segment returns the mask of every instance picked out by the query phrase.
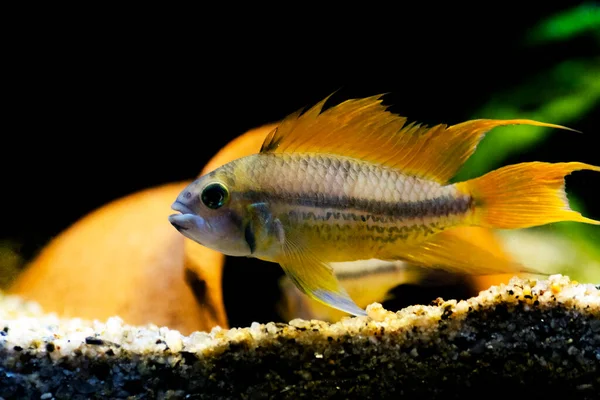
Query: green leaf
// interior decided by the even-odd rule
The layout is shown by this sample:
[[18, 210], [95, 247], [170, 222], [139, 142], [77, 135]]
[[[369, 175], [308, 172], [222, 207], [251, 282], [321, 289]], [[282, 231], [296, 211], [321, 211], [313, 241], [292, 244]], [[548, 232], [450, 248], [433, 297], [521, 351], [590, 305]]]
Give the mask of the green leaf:
[[591, 32], [600, 41], [600, 8], [596, 2], [588, 2], [571, 9], [561, 12], [554, 16], [545, 20], [532, 29], [526, 38], [526, 43], [530, 45], [535, 45], [547, 42], [567, 40], [584, 33]]

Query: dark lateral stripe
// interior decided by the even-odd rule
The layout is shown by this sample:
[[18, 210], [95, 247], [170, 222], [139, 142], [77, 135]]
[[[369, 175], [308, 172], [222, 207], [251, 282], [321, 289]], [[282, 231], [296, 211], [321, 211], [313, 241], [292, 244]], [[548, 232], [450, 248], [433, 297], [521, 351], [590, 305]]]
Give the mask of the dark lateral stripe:
[[302, 196], [297, 193], [268, 193], [257, 191], [251, 191], [245, 195], [253, 201], [262, 201], [268, 199], [285, 202], [292, 205], [320, 208], [345, 209], [353, 209], [372, 214], [391, 216], [397, 218], [411, 218], [438, 217], [450, 215], [463, 214], [469, 210], [472, 204], [472, 197], [453, 198], [448, 196], [413, 202], [403, 202], [399, 203], [355, 198], [344, 196], [340, 197], [321, 194], [310, 196]]

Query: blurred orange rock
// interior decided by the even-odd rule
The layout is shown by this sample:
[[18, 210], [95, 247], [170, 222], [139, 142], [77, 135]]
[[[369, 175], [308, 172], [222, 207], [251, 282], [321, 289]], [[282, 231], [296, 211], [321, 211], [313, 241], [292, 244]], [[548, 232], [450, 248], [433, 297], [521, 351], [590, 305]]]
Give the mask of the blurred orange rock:
[[[46, 312], [55, 312], [61, 316], [103, 320], [116, 314], [129, 324], [144, 324], [151, 323], [176, 329], [187, 335], [196, 330], [209, 330], [215, 326], [228, 327], [222, 296], [222, 280], [223, 255], [186, 239], [171, 226], [167, 218], [172, 212], [170, 205], [188, 182], [181, 182], [148, 189], [109, 203], [79, 220], [49, 243], [14, 282], [9, 291], [40, 303]], [[220, 151], [204, 168], [202, 174], [236, 158], [259, 151], [263, 139], [275, 125], [267, 125], [250, 131], [234, 140]]]

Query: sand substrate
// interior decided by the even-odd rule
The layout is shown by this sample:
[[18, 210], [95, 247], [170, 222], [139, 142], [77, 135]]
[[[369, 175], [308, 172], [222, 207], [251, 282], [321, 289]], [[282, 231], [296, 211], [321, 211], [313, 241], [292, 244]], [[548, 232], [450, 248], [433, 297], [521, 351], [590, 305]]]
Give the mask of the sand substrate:
[[506, 399], [555, 398], [566, 395], [573, 399], [600, 398], [600, 290], [592, 284], [579, 284], [562, 275], [554, 275], [545, 280], [537, 281], [514, 279], [507, 285], [495, 286], [466, 301], [438, 301], [436, 305], [410, 307], [397, 312], [386, 311], [377, 303], [368, 306], [368, 317], [348, 318], [333, 324], [316, 321], [293, 320], [288, 324], [253, 324], [246, 328], [197, 332], [186, 337], [165, 327], [125, 325], [118, 316], [103, 322], [61, 318], [43, 312], [37, 305], [12, 296], [0, 296], [0, 396], [5, 399], [93, 399], [98, 398], [165, 399], [310, 399], [333, 398], [389, 399], [408, 398], [431, 399], [487, 398], [491, 396]]

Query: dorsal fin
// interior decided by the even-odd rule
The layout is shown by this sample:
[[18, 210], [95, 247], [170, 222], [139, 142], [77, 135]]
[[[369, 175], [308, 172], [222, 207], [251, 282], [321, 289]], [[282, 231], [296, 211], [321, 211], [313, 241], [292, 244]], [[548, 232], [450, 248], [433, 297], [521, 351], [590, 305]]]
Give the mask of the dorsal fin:
[[443, 184], [453, 177], [464, 163], [472, 154], [485, 133], [497, 126], [520, 124], [533, 125], [573, 130], [562, 126], [524, 119], [502, 120], [481, 119], [473, 120], [450, 126], [443, 124], [429, 127], [414, 123], [406, 124], [406, 118], [387, 111], [387, 107], [382, 105], [381, 95], [358, 99], [347, 100], [322, 112], [322, 108], [330, 95], [305, 112], [298, 111], [285, 118], [266, 138], [261, 148], [261, 152], [307, 152], [330, 153], [355, 158], [401, 170], [406, 174], [431, 179]]

